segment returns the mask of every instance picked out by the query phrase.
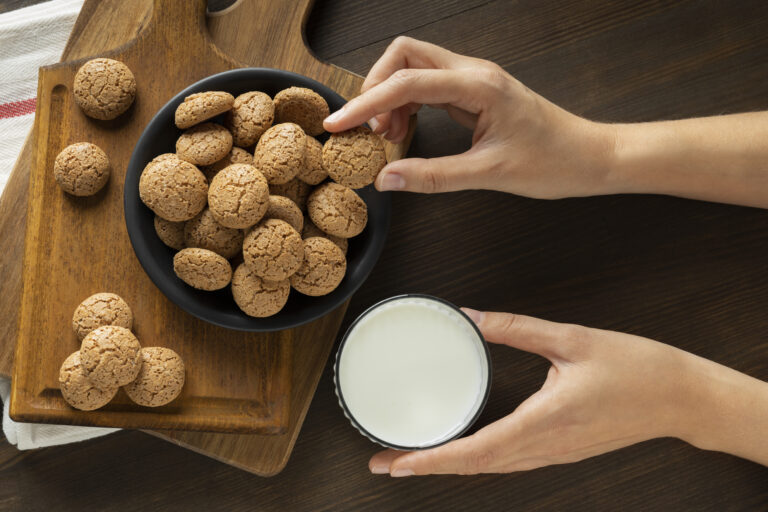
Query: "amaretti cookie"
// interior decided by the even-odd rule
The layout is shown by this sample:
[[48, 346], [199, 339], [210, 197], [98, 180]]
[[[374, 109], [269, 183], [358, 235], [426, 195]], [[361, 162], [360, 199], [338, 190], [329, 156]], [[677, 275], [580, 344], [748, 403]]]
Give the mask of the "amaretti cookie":
[[89, 196], [95, 194], [104, 187], [110, 177], [110, 162], [104, 151], [93, 143], [82, 142], [69, 145], [58, 154], [54, 163], [54, 178], [61, 189], [70, 194], [77, 196]]
[[234, 100], [233, 109], [226, 115], [225, 124], [232, 133], [235, 145], [243, 147], [249, 147], [256, 143], [262, 135], [272, 124], [274, 120], [274, 105], [272, 100], [267, 94], [257, 91], [251, 91], [240, 95]]
[[141, 369], [135, 380], [122, 387], [129, 398], [139, 405], [150, 407], [156, 407], [168, 404], [176, 398], [181, 392], [185, 382], [185, 365], [180, 356], [173, 350], [162, 347], [146, 347], [141, 350], [141, 358], [142, 362]]
[[113, 293], [98, 293], [88, 297], [79, 304], [75, 310], [72, 320], [72, 328], [80, 342], [91, 332], [99, 327], [110, 325], [131, 329], [133, 324], [133, 315], [130, 307], [121, 297]]
[[185, 131], [176, 142], [176, 153], [178, 157], [195, 165], [209, 165], [225, 157], [231, 151], [233, 144], [232, 136], [228, 130], [219, 124], [207, 122], [192, 127]]
[[79, 68], [74, 78], [73, 93], [76, 104], [90, 117], [101, 120], [110, 120], [115, 118], [126, 111], [134, 101], [136, 93], [136, 81], [130, 69], [124, 63], [111, 59], [103, 58], [91, 59]]
[[297, 232], [301, 233], [304, 225], [304, 217], [299, 207], [290, 199], [283, 196], [269, 195], [269, 205], [264, 218], [271, 219], [279, 219], [284, 221], [291, 225]]
[[136, 337], [127, 328], [109, 325], [100, 327], [92, 331], [83, 339], [80, 350], [80, 356], [83, 374], [98, 388], [106, 389], [127, 384], [135, 379], [141, 367], [140, 351], [141, 347]]
[[186, 247], [207, 249], [227, 258], [231, 258], [241, 251], [244, 237], [242, 230], [226, 227], [217, 222], [207, 207], [199, 214], [184, 225], [182, 237]]
[[331, 179], [342, 185], [355, 189], [364, 187], [374, 182], [381, 169], [386, 165], [386, 156], [382, 139], [368, 128], [363, 126], [359, 126], [346, 131], [332, 134], [323, 147], [322, 152], [323, 165]]
[[155, 231], [162, 242], [166, 245], [174, 249], [179, 250], [185, 247], [184, 234], [185, 223], [169, 221], [155, 215], [154, 222]]
[[301, 168], [296, 177], [300, 180], [310, 185], [316, 185], [320, 183], [328, 177], [328, 173], [323, 164], [323, 145], [313, 137], [307, 135], [304, 162], [304, 166]]
[[338, 246], [346, 256], [348, 246], [348, 242], [346, 238], [344, 238], [328, 234], [324, 232], [319, 228], [307, 217], [304, 220], [304, 226], [302, 230], [302, 238], [305, 239], [313, 237], [323, 237], [328, 239]]
[[175, 123], [178, 128], [185, 129], [214, 117], [228, 111], [232, 108], [234, 101], [234, 97], [229, 93], [222, 91], [208, 91], [190, 95], [186, 97], [182, 103], [178, 106], [175, 112]]
[[316, 188], [310, 195], [307, 202], [307, 209], [312, 222], [323, 231], [329, 234], [345, 238], [350, 238], [360, 234], [367, 224], [367, 205], [352, 189], [335, 183], [326, 183]]
[[165, 154], [157, 157], [146, 166], [141, 175], [139, 185], [140, 198], [155, 214], [164, 219], [176, 222], [190, 219], [202, 211], [206, 204], [208, 193], [208, 186], [204, 175], [191, 163], [181, 160], [173, 154]]
[[313, 296], [321, 296], [329, 293], [336, 289], [343, 279], [346, 271], [346, 259], [340, 248], [328, 239], [320, 237], [314, 237], [304, 240], [304, 257], [302, 265], [289, 279], [292, 287], [302, 294]]
[[265, 280], [260, 277], [249, 267], [245, 264], [241, 264], [234, 272], [231, 289], [235, 302], [242, 311], [251, 317], [267, 317], [278, 313], [285, 305], [288, 299], [290, 291], [290, 284], [288, 280], [276, 281]]
[[257, 223], [266, 213], [268, 206], [269, 189], [266, 179], [254, 166], [245, 164], [233, 164], [219, 172], [213, 179], [209, 188], [208, 195], [209, 207], [216, 221], [226, 227], [242, 229], [249, 227]]
[[285, 221], [277, 219], [267, 219], [252, 229], [245, 238], [243, 245], [243, 253], [245, 262], [255, 274], [264, 279], [275, 281], [284, 280], [295, 272], [301, 264], [303, 259], [303, 244], [300, 234]]
[[299, 87], [291, 87], [281, 91], [275, 96], [274, 100], [276, 123], [290, 122], [298, 124], [306, 133], [312, 136], [316, 136], [324, 132], [323, 121], [329, 114], [329, 107], [325, 99], [313, 90]]
[[301, 128], [293, 123], [283, 123], [270, 127], [260, 138], [254, 152], [254, 164], [270, 184], [282, 184], [286, 183], [295, 177], [304, 164], [304, 155], [306, 147], [306, 136]]
[[210, 183], [216, 174], [223, 169], [234, 163], [253, 164], [253, 156], [247, 151], [238, 147], [233, 147], [231, 151], [222, 159], [210, 165], [201, 167], [200, 169], [204, 174]]
[[87, 411], [98, 409], [110, 402], [117, 392], [119, 386], [98, 387], [84, 375], [80, 358], [80, 352], [76, 351], [68, 356], [60, 367], [59, 378], [60, 390], [64, 399], [68, 404], [77, 409]]
[[179, 278], [187, 284], [197, 289], [209, 291], [222, 289], [230, 283], [232, 275], [232, 269], [227, 259], [210, 250], [198, 248], [187, 248], [180, 251], [174, 256], [173, 263], [174, 271]]
[[297, 204], [302, 211], [306, 211], [306, 205], [307, 199], [312, 190], [310, 185], [296, 178], [295, 178], [286, 183], [277, 185], [273, 184], [269, 184], [269, 192], [272, 194], [287, 197]]

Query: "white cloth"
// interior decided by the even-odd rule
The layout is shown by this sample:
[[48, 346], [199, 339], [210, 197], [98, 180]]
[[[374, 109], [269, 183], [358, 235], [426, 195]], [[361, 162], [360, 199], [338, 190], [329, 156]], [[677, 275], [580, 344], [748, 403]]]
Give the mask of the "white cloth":
[[[58, 62], [84, 0], [54, 0], [0, 15], [0, 135], [0, 194], [5, 185], [25, 140], [33, 124], [38, 72], [38, 67]], [[118, 429], [17, 423], [10, 419], [8, 413], [8, 399], [10, 392], [10, 381], [0, 377], [0, 398], [3, 403], [3, 431], [8, 441], [22, 450], [81, 441], [113, 432]], [[3, 343], [13, 343], [10, 339]]]

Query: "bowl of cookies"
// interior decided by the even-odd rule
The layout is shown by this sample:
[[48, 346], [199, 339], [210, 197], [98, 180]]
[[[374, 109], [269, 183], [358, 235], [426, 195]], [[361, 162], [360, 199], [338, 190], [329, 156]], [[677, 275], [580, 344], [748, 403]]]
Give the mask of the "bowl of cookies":
[[157, 112], [137, 142], [127, 169], [124, 188], [124, 207], [127, 230], [137, 258], [152, 282], [176, 305], [202, 320], [230, 329], [261, 332], [288, 329], [315, 320], [339, 307], [363, 284], [381, 254], [389, 225], [391, 210], [389, 194], [377, 192], [371, 184], [386, 162], [383, 141], [364, 126], [336, 134], [326, 134], [321, 123], [329, 113], [342, 107], [347, 101], [328, 87], [303, 75], [270, 68], [243, 68], [220, 73], [198, 81], [176, 95]]

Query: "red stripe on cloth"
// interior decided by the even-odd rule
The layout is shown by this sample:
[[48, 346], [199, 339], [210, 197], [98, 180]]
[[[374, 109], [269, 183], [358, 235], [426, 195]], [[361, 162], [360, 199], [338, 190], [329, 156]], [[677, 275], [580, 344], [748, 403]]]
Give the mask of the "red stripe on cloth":
[[0, 104], [0, 119], [26, 115], [35, 112], [36, 104], [36, 98], [33, 98], [25, 100]]

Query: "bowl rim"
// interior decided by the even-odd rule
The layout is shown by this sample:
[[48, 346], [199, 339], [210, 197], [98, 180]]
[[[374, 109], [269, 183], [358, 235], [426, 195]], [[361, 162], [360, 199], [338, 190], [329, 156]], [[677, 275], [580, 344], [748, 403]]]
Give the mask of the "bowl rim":
[[[407, 293], [389, 297], [378, 302], [367, 308], [350, 324], [340, 342], [335, 357], [333, 368], [334, 374], [333, 378], [335, 391], [340, 405], [344, 414], [350, 422], [359, 432], [372, 441], [384, 447], [404, 451], [431, 449], [445, 444], [460, 437], [468, 431], [476, 422], [485, 408], [490, 395], [493, 374], [491, 358], [488, 343], [473, 320], [456, 305], [449, 301], [432, 295], [419, 293]], [[473, 416], [467, 421], [466, 425], [451, 436], [437, 443], [420, 446], [406, 446], [388, 442], [372, 434], [357, 421], [347, 405], [341, 389], [339, 373], [341, 354], [348, 340], [349, 335], [361, 320], [374, 310], [387, 303], [410, 298], [423, 299], [439, 303], [458, 313], [470, 325], [477, 335], [483, 348], [484, 360], [487, 371], [487, 380], [482, 398], [479, 402], [479, 407]]]
[[[126, 170], [123, 186], [123, 206], [124, 220], [133, 251], [142, 268], [158, 290], [169, 300], [184, 311], [203, 321], [227, 329], [246, 332], [275, 332], [299, 327], [325, 316], [336, 310], [352, 297], [367, 279], [378, 261], [384, 248], [391, 222], [391, 192], [377, 192], [382, 203], [380, 207], [383, 221], [378, 229], [380, 233], [372, 238], [365, 254], [369, 262], [363, 266], [362, 274], [356, 275], [357, 279], [347, 285], [347, 291], [334, 300], [329, 307], [316, 309], [305, 315], [301, 315], [299, 320], [272, 325], [279, 312], [275, 316], [262, 318], [248, 317], [248, 325], [233, 325], [217, 319], [217, 315], [206, 314], [206, 308], [193, 307], [172, 289], [168, 289], [162, 284], [166, 276], [159, 266], [150, 264], [154, 259], [152, 251], [142, 238], [137, 225], [138, 221], [129, 219], [136, 216], [141, 207], [147, 208], [140, 200], [136, 201], [134, 196], [138, 196], [138, 182], [145, 166], [136, 149], [150, 143], [150, 128], [161, 121], [162, 117], [168, 115], [167, 110], [176, 108], [187, 95], [206, 90], [207, 84], [242, 75], [255, 74], [255, 75], [268, 74], [282, 76], [300, 84], [291, 86], [309, 87], [316, 91], [329, 92], [345, 102], [348, 100], [327, 85], [301, 74], [277, 68], [259, 67], [244, 67], [225, 71], [207, 76], [189, 85], [177, 93], [161, 106], [146, 125], [135, 144]], [[129, 175], [131, 184], [135, 181], [135, 187], [129, 186]], [[266, 325], [258, 325], [264, 321], [268, 321]], [[227, 90], [219, 86], [218, 90]], [[233, 300], [233, 308], [237, 307]]]

